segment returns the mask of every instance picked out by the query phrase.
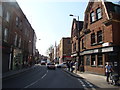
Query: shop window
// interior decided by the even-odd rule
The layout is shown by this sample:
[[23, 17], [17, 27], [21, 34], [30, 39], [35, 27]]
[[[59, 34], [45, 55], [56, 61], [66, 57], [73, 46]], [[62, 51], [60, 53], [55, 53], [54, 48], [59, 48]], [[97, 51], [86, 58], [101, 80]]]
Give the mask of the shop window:
[[90, 14], [90, 19], [91, 23], [95, 21], [95, 14], [96, 13], [92, 12]]
[[98, 20], [102, 18], [101, 8], [98, 8], [96, 11], [96, 19]]
[[98, 54], [98, 58], [97, 56], [98, 61], [98, 65], [103, 65], [103, 63], [102, 54]]
[[96, 66], [96, 62], [95, 55], [91, 55], [91, 66]]
[[102, 30], [101, 30], [97, 32], [97, 43], [102, 43]]
[[91, 36], [91, 45], [95, 44], [95, 33], [92, 33]]
[[90, 63], [90, 55], [86, 55], [86, 65], [88, 65], [89, 67]]

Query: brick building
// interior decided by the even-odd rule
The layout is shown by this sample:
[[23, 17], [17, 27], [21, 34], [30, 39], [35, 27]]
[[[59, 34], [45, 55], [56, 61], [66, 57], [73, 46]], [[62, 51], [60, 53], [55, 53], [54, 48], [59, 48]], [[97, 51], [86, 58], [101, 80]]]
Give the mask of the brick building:
[[[33, 39], [35, 35], [35, 33], [29, 22], [19, 6], [17, 2], [9, 2], [10, 1], [8, 0], [8, 2], [3, 2], [2, 3], [2, 11], [3, 9], [2, 14], [2, 66], [3, 72], [6, 72], [10, 70], [17, 69], [19, 65], [19, 69], [22, 68], [23, 65], [29, 63], [30, 59], [32, 60], [33, 54], [33, 49], [35, 49], [35, 47], [33, 47], [35, 44], [35, 40]], [[29, 57], [30, 56], [32, 57]]]
[[83, 25], [83, 21], [76, 21], [76, 19], [73, 19], [73, 21], [71, 31], [71, 37], [72, 49], [72, 53], [71, 54], [73, 62], [74, 61], [78, 61], [78, 62], [81, 60], [78, 60], [80, 55], [80, 50], [79, 52], [80, 44], [80, 40], [79, 42], [77, 41], [81, 39], [79, 39], [80, 37], [79, 38], [80, 33], [81, 29], [82, 31]]
[[114, 67], [115, 71], [118, 71], [119, 73], [120, 67], [120, 36], [119, 38], [120, 30], [120, 5], [113, 4], [112, 2], [105, 2], [102, 0], [99, 2], [89, 2], [85, 12], [84, 25], [83, 30], [80, 32], [81, 42], [80, 44], [81, 48], [80, 50], [81, 60], [84, 61], [84, 65], [85, 71], [86, 71], [99, 74], [105, 74], [105, 66], [106, 62], [111, 62], [111, 63]]
[[71, 60], [71, 38], [69, 37], [64, 37], [60, 40], [59, 49], [59, 55], [60, 59], [59, 57], [59, 63], [66, 62], [64, 61]]

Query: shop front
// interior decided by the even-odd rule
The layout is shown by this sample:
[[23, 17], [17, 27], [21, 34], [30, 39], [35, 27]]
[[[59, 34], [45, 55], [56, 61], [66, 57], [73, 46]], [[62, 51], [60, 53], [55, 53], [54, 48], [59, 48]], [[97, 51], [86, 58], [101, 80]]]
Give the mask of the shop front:
[[120, 68], [120, 64], [119, 66], [120, 60], [120, 56], [119, 52], [120, 52], [118, 48], [119, 47], [115, 47], [111, 46], [112, 47], [103, 47], [94, 49], [88, 50], [82, 52], [81, 55], [82, 57], [84, 54], [84, 63], [85, 71], [93, 73], [105, 75], [105, 66], [107, 62], [111, 62], [112, 65], [115, 71], [115, 72], [119, 72]]
[[12, 65], [13, 63], [12, 67], [13, 65], [13, 70], [21, 69], [23, 64], [23, 57], [22, 50], [17, 48], [14, 48], [13, 53], [13, 61]]

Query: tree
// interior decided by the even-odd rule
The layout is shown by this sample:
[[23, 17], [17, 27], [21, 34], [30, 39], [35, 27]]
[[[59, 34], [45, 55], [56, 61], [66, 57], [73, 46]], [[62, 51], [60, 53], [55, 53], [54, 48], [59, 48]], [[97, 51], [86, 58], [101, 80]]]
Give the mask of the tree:
[[46, 53], [49, 57], [50, 52], [51, 54], [54, 48], [54, 46], [52, 45], [47, 49]]

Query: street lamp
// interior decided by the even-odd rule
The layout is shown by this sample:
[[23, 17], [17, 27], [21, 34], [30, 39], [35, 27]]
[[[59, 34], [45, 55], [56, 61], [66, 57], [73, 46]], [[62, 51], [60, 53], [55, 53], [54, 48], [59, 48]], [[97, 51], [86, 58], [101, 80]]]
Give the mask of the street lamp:
[[79, 23], [79, 16], [78, 16], [71, 14], [68, 16], [77, 17], [78, 19], [77, 27], [78, 31], [78, 36], [77, 35], [78, 41], [78, 47], [77, 58], [78, 56], [77, 61], [79, 65], [78, 64], [78, 68], [81, 63], [80, 58], [80, 37], [79, 36], [80, 36]]
[[[79, 22], [79, 16], [78, 16], [71, 14], [68, 16], [77, 17], [78, 19]], [[78, 29], [79, 29], [79, 28], [78, 27]]]

